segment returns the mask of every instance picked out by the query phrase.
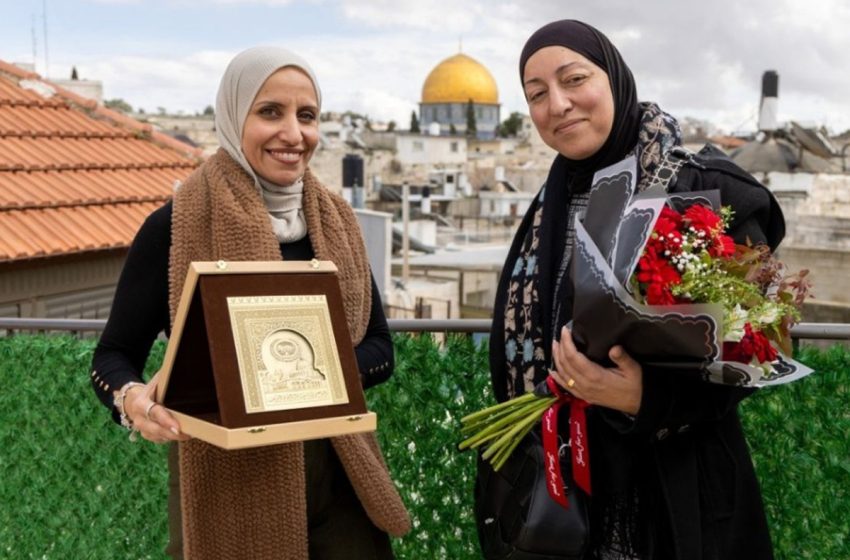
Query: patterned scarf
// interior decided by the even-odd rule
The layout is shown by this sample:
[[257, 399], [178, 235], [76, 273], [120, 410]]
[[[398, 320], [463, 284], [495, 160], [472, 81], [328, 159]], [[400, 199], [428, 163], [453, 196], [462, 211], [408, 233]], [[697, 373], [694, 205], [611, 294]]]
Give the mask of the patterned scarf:
[[[516, 235], [502, 274], [494, 312], [494, 330], [491, 337], [491, 373], [497, 398], [503, 400], [529, 392], [547, 377], [551, 362], [551, 342], [572, 316], [573, 289], [567, 273], [572, 255], [576, 219], [587, 206], [589, 184], [577, 187], [569, 172], [556, 157], [546, 182], [526, 215]], [[602, 422], [594, 422], [593, 408], [588, 413], [592, 455], [600, 450], [599, 457], [617, 457], [617, 463], [610, 460], [593, 462], [594, 507], [592, 511], [592, 540], [598, 557], [624, 559], [632, 558], [640, 540], [635, 514], [637, 510], [635, 491], [630, 476], [623, 474], [622, 458], [628, 465], [630, 450], [620, 447], [620, 442], [604, 433], [594, 437]], [[653, 103], [642, 103], [638, 141], [631, 151], [638, 159], [638, 190], [643, 190], [650, 182], [664, 155], [673, 147], [681, 144], [681, 134], [676, 120]]]
[[[521, 249], [514, 262], [506, 264], [503, 274], [510, 271], [510, 279], [504, 311], [504, 335], [507, 393], [511, 398], [530, 391], [548, 375], [552, 335], [570, 320], [572, 306], [558, 297], [541, 298], [541, 259], [553, 259], [560, 264], [552, 270], [552, 294], [563, 294], [569, 283], [564, 281], [572, 253], [575, 231], [574, 227], [576, 216], [587, 207], [588, 192], [568, 192], [566, 197], [546, 194], [557, 189], [569, 191], [569, 185], [551, 184], [548, 179], [529, 211], [533, 216], [531, 226], [524, 234]], [[664, 154], [674, 146], [681, 144], [681, 134], [674, 118], [663, 112], [656, 104], [646, 103], [641, 105], [642, 112], [639, 139], [634, 151], [640, 163], [638, 190], [643, 190], [652, 177]], [[554, 235], [562, 237], [563, 241], [542, 239], [544, 221], [551, 216], [557, 224], [553, 231]], [[541, 246], [550, 246], [555, 253], [544, 254], [540, 251]], [[565, 202], [552, 209], [549, 199]], [[524, 233], [518, 231], [517, 238]]]

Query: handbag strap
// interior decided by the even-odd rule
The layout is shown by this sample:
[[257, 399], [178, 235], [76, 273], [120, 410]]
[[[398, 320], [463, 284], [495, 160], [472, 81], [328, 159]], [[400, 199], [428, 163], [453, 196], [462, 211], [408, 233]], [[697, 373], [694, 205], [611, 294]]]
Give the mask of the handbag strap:
[[645, 189], [660, 186], [666, 193], [674, 182], [681, 168], [686, 164], [694, 165], [698, 167], [703, 167], [694, 159], [695, 153], [681, 146], [674, 146], [664, 154], [655, 172], [644, 188]]

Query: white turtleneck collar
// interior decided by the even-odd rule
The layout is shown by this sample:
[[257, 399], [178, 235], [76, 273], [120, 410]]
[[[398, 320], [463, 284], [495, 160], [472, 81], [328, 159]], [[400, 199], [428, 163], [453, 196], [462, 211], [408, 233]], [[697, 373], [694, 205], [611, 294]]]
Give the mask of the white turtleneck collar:
[[304, 184], [302, 177], [295, 181], [292, 185], [286, 186], [277, 185], [257, 176], [265, 204], [268, 210], [272, 227], [277, 238], [280, 243], [289, 243], [297, 241], [305, 237], [307, 229], [302, 206], [302, 200]]

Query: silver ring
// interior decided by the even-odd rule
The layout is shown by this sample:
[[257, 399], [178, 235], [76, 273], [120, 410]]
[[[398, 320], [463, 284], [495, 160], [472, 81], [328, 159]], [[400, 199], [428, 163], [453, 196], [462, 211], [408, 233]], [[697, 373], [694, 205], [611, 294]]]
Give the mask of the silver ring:
[[159, 403], [157, 403], [153, 401], [147, 405], [145, 411], [145, 418], [150, 421], [152, 420], [150, 416], [150, 414], [151, 410]]

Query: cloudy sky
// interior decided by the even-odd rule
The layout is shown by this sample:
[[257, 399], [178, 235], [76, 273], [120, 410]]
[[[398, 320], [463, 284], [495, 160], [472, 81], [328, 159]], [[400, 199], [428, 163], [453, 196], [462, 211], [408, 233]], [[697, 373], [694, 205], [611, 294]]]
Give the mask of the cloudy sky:
[[378, 120], [395, 120], [406, 128], [411, 110], [416, 109], [424, 79], [436, 63], [458, 52], [461, 39], [463, 52], [487, 65], [498, 83], [503, 112], [526, 111], [518, 79], [517, 60], [524, 41], [539, 25], [561, 18], [579, 18], [600, 28], [619, 47], [636, 76], [640, 99], [657, 101], [672, 114], [710, 120], [726, 131], [747, 131], [755, 128], [762, 71], [774, 68], [780, 75], [779, 119], [827, 126], [836, 133], [850, 128], [850, 2], [843, 0], [513, 0], [20, 0], [5, 3], [0, 24], [0, 59], [32, 63], [34, 42], [37, 72], [45, 74], [44, 6], [46, 1], [48, 75], [66, 78], [75, 64], [82, 78], [103, 80], [106, 98], [119, 97], [150, 112], [160, 107], [194, 113], [213, 103], [220, 75], [232, 55], [258, 43], [285, 46], [302, 54], [313, 64], [323, 89], [325, 110], [356, 110]]

